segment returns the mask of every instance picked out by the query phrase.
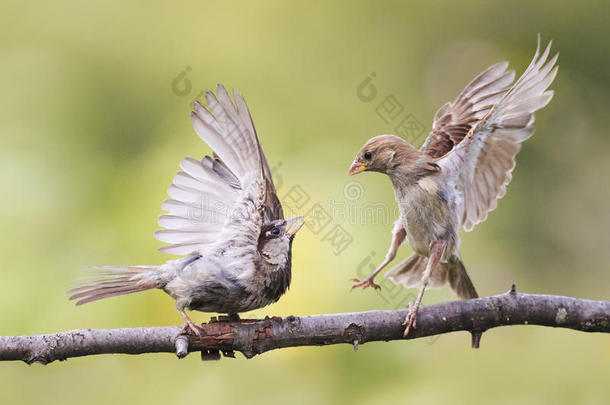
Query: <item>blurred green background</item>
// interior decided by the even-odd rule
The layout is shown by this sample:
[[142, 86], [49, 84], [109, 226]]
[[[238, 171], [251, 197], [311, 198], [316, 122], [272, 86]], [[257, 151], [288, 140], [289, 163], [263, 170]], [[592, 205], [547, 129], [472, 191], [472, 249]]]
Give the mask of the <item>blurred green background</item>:
[[[428, 2], [301, 2], [257, 1], [233, 3], [208, 1], [160, 4], [149, 2], [21, 2], [1, 0], [0, 35], [0, 178], [4, 196], [0, 201], [0, 335], [37, 334], [71, 329], [171, 325], [181, 322], [170, 298], [157, 290], [75, 308], [64, 293], [85, 266], [104, 264], [156, 264], [172, 258], [155, 251], [161, 244], [152, 237], [165, 191], [184, 156], [200, 157], [210, 152], [190, 128], [189, 105], [203, 90], [221, 82], [244, 93], [277, 180], [280, 197], [288, 204], [295, 187], [309, 197], [300, 210], [309, 211], [316, 203], [335, 213], [332, 223], [318, 234], [305, 227], [295, 240], [293, 285], [279, 303], [250, 315], [301, 315], [405, 307], [410, 292], [383, 282], [384, 291], [350, 291], [350, 279], [382, 260], [390, 240], [391, 220], [365, 220], [357, 215], [368, 204], [383, 204], [393, 216], [394, 198], [388, 179], [372, 173], [350, 178], [345, 173], [361, 143], [373, 135], [393, 132], [394, 124], [382, 121], [375, 109], [390, 94], [428, 130], [435, 110], [456, 95], [470, 79], [490, 64], [507, 59], [520, 75], [532, 57], [538, 32], [561, 52], [553, 102], [537, 115], [537, 134], [524, 145], [508, 193], [485, 223], [463, 237], [462, 256], [481, 295], [502, 294], [514, 281], [520, 291], [609, 300], [610, 249], [608, 201], [610, 196], [607, 120], [610, 103], [610, 25], [607, 2]], [[242, 357], [202, 363], [196, 354], [179, 361], [170, 354], [96, 356], [31, 367], [16, 362], [0, 364], [0, 403], [116, 403], [150, 402], [363, 404], [385, 402], [510, 404], [515, 403], [593, 404], [606, 402], [610, 361], [610, 336], [536, 327], [511, 327], [491, 330], [483, 336], [481, 350], [470, 350], [470, 335], [462, 333], [415, 341], [365, 344], [356, 354], [351, 346], [284, 349], [247, 361]], [[341, 252], [324, 236], [336, 224], [353, 240]], [[377, 97], [368, 103], [357, 97], [357, 88], [373, 71]], [[448, 287], [426, 293], [424, 304], [456, 299]], [[195, 320], [206, 321], [208, 314], [194, 313]], [[405, 245], [400, 252], [400, 260], [411, 252]]]

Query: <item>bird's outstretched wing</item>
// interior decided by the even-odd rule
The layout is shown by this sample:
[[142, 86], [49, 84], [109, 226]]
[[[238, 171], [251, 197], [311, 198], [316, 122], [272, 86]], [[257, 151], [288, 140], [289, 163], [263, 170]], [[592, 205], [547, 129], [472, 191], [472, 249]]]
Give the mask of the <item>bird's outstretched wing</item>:
[[501, 62], [491, 66], [477, 76], [467, 85], [453, 102], [448, 102], [441, 107], [434, 116], [432, 130], [425, 141], [420, 150], [434, 158], [440, 158], [449, 152], [464, 139], [470, 130], [503, 96], [514, 79], [515, 71], [506, 71], [509, 62]]
[[205, 93], [207, 108], [196, 102], [191, 117], [195, 131], [213, 150], [213, 157], [206, 156], [200, 161], [187, 156], [180, 163], [181, 170], [176, 174], [168, 192], [170, 199], [163, 202], [162, 208], [169, 213], [159, 216], [159, 225], [166, 229], [155, 232], [155, 238], [170, 244], [159, 251], [177, 255], [184, 255], [199, 251], [207, 245], [218, 241], [229, 225], [235, 226], [248, 210], [252, 216], [251, 229], [256, 229], [261, 223], [283, 218], [283, 212], [272, 179], [270, 170], [244, 98], [234, 90], [232, 100], [223, 85], [217, 85], [217, 97], [211, 90]]
[[485, 220], [489, 211], [496, 208], [498, 199], [504, 196], [507, 184], [511, 181], [511, 173], [515, 165], [515, 157], [519, 151], [522, 143], [533, 134], [534, 112], [546, 106], [553, 97], [553, 91], [547, 90], [557, 74], [556, 62], [559, 54], [547, 61], [550, 52], [551, 42], [540, 55], [540, 37], [538, 43], [533, 60], [523, 74], [508, 91], [507, 90], [485, 116], [472, 127], [464, 139], [451, 152], [436, 161], [443, 170], [445, 176], [451, 176], [456, 187], [463, 197], [458, 208], [458, 219], [466, 231], [472, 230], [475, 225]]

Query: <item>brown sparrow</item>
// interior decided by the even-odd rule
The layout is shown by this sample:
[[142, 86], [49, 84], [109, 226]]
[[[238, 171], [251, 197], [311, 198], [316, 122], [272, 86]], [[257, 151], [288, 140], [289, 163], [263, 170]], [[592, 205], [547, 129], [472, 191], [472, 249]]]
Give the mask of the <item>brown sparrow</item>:
[[185, 309], [212, 312], [226, 313], [235, 317], [240, 313], [263, 307], [276, 301], [288, 290], [291, 280], [291, 253], [293, 238], [303, 224], [302, 217], [284, 219], [282, 207], [278, 199], [269, 167], [244, 98], [237, 91], [233, 92], [234, 103], [222, 85], [218, 85], [216, 97], [211, 91], [206, 91], [207, 109], [196, 101], [191, 117], [195, 131], [214, 151], [213, 157], [206, 156], [200, 161], [187, 156], [180, 164], [182, 170], [176, 174], [168, 192], [170, 199], [163, 202], [162, 208], [169, 213], [159, 217], [159, 225], [167, 229], [154, 233], [156, 238], [171, 245], [162, 247], [160, 251], [185, 257], [157, 266], [113, 266], [95, 267], [101, 271], [96, 279], [72, 289], [71, 300], [77, 300], [78, 305], [102, 299], [156, 288], [161, 289], [176, 300], [176, 307], [183, 317], [186, 329], [199, 334], [199, 329], [185, 313]]
[[412, 255], [387, 273], [387, 278], [406, 287], [420, 286], [416, 301], [410, 304], [410, 310], [405, 322], [405, 336], [415, 324], [415, 320], [426, 286], [439, 287], [448, 282], [461, 299], [466, 299], [479, 297], [460, 258], [460, 228], [470, 232], [475, 225], [485, 220], [489, 212], [496, 208], [498, 199], [504, 196], [521, 144], [533, 134], [534, 112], [546, 106], [553, 97], [553, 91], [547, 90], [557, 74], [557, 54], [547, 62], [551, 42], [540, 56], [540, 37], [532, 63], [513, 85], [514, 71], [506, 71], [509, 62], [502, 62], [489, 67], [470, 82], [453, 102], [449, 102], [440, 108], [434, 117], [432, 130], [421, 148], [417, 149], [401, 138], [391, 135], [383, 135], [372, 138], [360, 149], [349, 170], [350, 176], [365, 171], [383, 172], [390, 177], [401, 217], [395, 222], [391, 244], [385, 259], [366, 280], [354, 279], [354, 287], [379, 287], [374, 281], [375, 276], [395, 258], [398, 248], [406, 239], [414, 251]]

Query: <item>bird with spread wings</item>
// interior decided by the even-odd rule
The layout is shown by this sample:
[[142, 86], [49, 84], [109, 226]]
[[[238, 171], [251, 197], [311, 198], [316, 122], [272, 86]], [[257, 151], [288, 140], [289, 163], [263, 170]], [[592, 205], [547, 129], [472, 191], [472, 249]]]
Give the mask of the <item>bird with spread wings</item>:
[[485, 220], [489, 212], [496, 208], [498, 199], [504, 196], [522, 143], [534, 134], [534, 113], [548, 104], [553, 96], [553, 91], [548, 89], [557, 74], [557, 54], [549, 60], [551, 42], [541, 54], [539, 37], [538, 45], [532, 61], [518, 80], [512, 85], [516, 73], [507, 70], [508, 62], [496, 63], [474, 78], [454, 100], [443, 105], [434, 116], [432, 130], [421, 148], [417, 149], [405, 140], [393, 135], [381, 135], [370, 139], [358, 152], [349, 170], [350, 176], [367, 170], [384, 173], [391, 178], [400, 215], [395, 223], [391, 244], [385, 259], [370, 276], [363, 280], [355, 279], [353, 287], [380, 288], [373, 280], [395, 257], [399, 246], [406, 240], [414, 251], [412, 255], [389, 271], [386, 276], [395, 283], [410, 287], [419, 285], [419, 293], [414, 303], [410, 303], [410, 310], [405, 322], [405, 336], [415, 325], [416, 314], [427, 286], [438, 287], [448, 283], [461, 299], [476, 298], [478, 294], [462, 262], [459, 251], [460, 243], [459, 229], [471, 231], [475, 225]]
[[288, 290], [291, 280], [292, 243], [296, 233], [303, 224], [302, 217], [285, 219], [272, 178], [270, 169], [251, 117], [250, 112], [242, 95], [234, 91], [232, 100], [224, 86], [218, 85], [216, 95], [208, 90], [205, 95], [207, 108], [198, 102], [194, 104], [191, 119], [195, 132], [212, 148], [213, 154], [200, 160], [187, 157], [180, 162], [181, 170], [174, 177], [173, 184], [167, 189], [170, 199], [163, 202], [162, 208], [169, 213], [159, 216], [159, 224], [165, 229], [155, 233], [155, 237], [170, 244], [159, 249], [163, 252], [184, 257], [161, 265], [141, 266], [109, 266], [95, 267], [99, 272], [89, 281], [75, 287], [70, 298], [77, 301], [78, 305], [102, 299], [156, 288], [164, 291], [176, 300], [176, 308], [184, 319], [185, 329], [199, 335], [201, 329], [185, 314], [185, 309], [228, 314], [234, 318], [240, 313], [263, 307], [276, 301]]

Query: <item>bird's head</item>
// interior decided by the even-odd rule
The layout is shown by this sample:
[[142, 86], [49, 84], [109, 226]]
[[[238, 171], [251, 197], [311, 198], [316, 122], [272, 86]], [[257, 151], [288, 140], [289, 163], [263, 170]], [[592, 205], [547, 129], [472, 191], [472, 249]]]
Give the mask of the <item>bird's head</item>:
[[349, 175], [354, 175], [366, 171], [374, 171], [389, 174], [399, 166], [411, 165], [416, 166], [420, 157], [420, 152], [409, 143], [402, 139], [394, 135], [379, 135], [368, 140], [358, 152], [348, 172]]
[[286, 220], [282, 219], [273, 221], [266, 223], [262, 226], [258, 244], [258, 250], [261, 256], [261, 267], [260, 275], [265, 279], [264, 286], [261, 292], [266, 299], [274, 302], [278, 300], [289, 287], [291, 280], [291, 276], [292, 242], [297, 231], [301, 228], [304, 223], [302, 217], [297, 217]]
[[304, 225], [303, 217], [295, 217], [287, 220], [281, 219], [272, 221], [264, 224], [261, 229], [258, 244], [258, 249], [265, 264], [272, 266], [284, 267], [286, 265], [290, 268], [292, 242], [296, 233]]
[[411, 174], [417, 176], [421, 176], [440, 171], [440, 167], [435, 163], [426, 155], [418, 150], [407, 141], [394, 135], [380, 135], [368, 140], [358, 152], [348, 171], [349, 176], [367, 171], [385, 173], [391, 176], [396, 173]]

